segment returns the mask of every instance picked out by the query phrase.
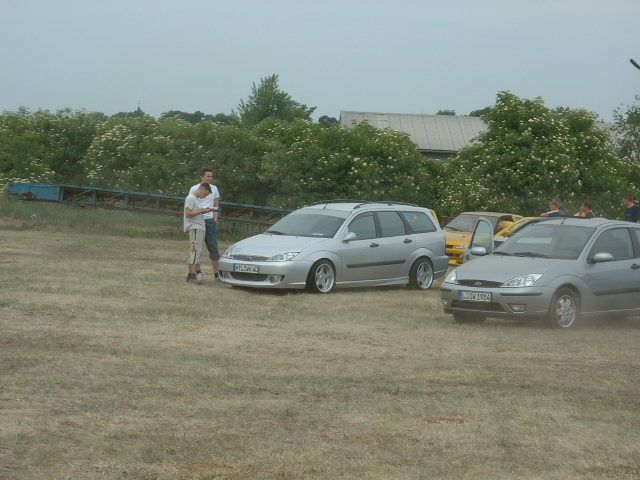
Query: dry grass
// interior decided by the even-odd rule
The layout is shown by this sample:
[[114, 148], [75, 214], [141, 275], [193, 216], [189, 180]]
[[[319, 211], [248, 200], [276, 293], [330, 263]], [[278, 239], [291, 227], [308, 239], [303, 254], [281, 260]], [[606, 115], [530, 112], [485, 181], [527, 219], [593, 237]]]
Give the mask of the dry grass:
[[559, 332], [532, 325], [497, 321], [459, 327], [441, 312], [437, 290], [425, 294], [404, 289], [351, 290], [323, 296], [237, 290], [210, 283], [199, 287], [184, 284], [186, 241], [101, 236], [63, 232], [0, 230], [0, 479], [153, 479], [356, 478], [423, 479], [458, 478], [525, 479], [640, 478], [640, 319], [629, 319], [588, 325], [574, 331]]

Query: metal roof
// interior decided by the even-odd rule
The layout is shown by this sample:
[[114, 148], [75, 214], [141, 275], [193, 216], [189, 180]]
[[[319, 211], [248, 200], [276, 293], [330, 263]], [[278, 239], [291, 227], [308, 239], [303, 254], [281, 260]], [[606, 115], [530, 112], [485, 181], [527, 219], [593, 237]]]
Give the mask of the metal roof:
[[480, 117], [460, 116], [388, 113], [341, 111], [340, 116], [340, 125], [346, 128], [351, 128], [355, 123], [365, 121], [377, 128], [388, 128], [407, 133], [420, 150], [433, 152], [456, 153], [462, 148], [467, 145], [476, 137], [487, 129], [486, 125]]

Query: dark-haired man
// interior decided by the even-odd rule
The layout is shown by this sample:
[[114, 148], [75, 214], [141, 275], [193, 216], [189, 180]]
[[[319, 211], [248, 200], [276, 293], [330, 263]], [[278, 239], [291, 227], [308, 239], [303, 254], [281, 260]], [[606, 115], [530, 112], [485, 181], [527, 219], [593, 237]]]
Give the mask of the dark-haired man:
[[629, 222], [640, 223], [640, 206], [637, 205], [633, 193], [628, 193], [623, 196], [624, 213], [623, 211], [624, 220]]
[[[220, 194], [216, 186], [212, 184], [213, 180], [213, 171], [209, 168], [203, 168], [201, 172], [201, 182], [195, 185], [189, 190], [192, 195], [200, 184], [205, 183], [210, 186], [211, 192], [205, 197], [199, 200], [199, 208], [208, 208], [209, 212], [204, 214], [205, 230], [205, 242], [211, 260], [214, 273], [214, 279], [217, 280], [219, 275], [218, 262], [220, 257], [218, 248], [216, 223], [218, 223]], [[196, 274], [200, 281], [202, 280], [202, 273], [199, 269]]]
[[189, 233], [189, 244], [188, 271], [187, 282], [192, 282], [201, 283], [202, 277], [198, 277], [196, 273], [200, 271], [200, 261], [205, 234], [205, 221], [203, 216], [211, 211], [208, 207], [203, 208], [198, 205], [200, 200], [211, 194], [211, 186], [207, 183], [202, 183], [198, 185], [193, 194], [191, 193], [186, 197], [184, 205], [184, 214], [183, 219], [184, 231]]

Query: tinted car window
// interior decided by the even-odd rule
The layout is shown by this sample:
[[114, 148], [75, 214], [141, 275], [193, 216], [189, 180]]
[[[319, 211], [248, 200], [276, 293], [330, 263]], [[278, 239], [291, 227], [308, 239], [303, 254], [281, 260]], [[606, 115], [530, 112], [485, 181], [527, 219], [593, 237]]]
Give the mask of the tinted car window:
[[[636, 245], [640, 246], [640, 229], [636, 228], [631, 229], [631, 230], [635, 236], [637, 243]], [[640, 249], [636, 251], [636, 257], [640, 257]]]
[[381, 230], [383, 237], [389, 237], [405, 235], [406, 234], [405, 225], [402, 219], [397, 212], [377, 212], [378, 218], [380, 222]]
[[337, 216], [323, 214], [303, 213], [293, 213], [286, 216], [277, 222], [266, 231], [266, 233], [272, 233], [280, 235], [299, 236], [326, 238], [332, 238], [343, 223], [345, 219]]
[[515, 234], [509, 241], [502, 244], [495, 252], [499, 254], [518, 256], [541, 257], [565, 259], [577, 259], [594, 232], [594, 228], [577, 226], [553, 224], [547, 224], [543, 222], [532, 225]]
[[484, 247], [489, 251], [491, 246], [491, 242], [493, 235], [492, 226], [488, 223], [484, 221], [478, 222], [478, 224], [474, 232], [473, 239], [472, 237], [471, 247], [479, 246]]
[[[482, 215], [470, 214], [460, 214], [444, 227], [446, 229], [456, 231], [461, 231], [470, 233], [474, 230], [478, 220]], [[500, 219], [499, 217], [489, 216], [485, 217], [492, 225], [495, 232]]]
[[416, 234], [421, 233], [425, 233], [432, 232], [436, 231], [436, 227], [430, 219], [425, 213], [421, 212], [406, 211], [401, 213], [410, 228], [411, 232]]
[[357, 239], [369, 239], [376, 238], [376, 232], [375, 221], [372, 213], [368, 213], [359, 216], [351, 222], [347, 231], [355, 233]]
[[597, 253], [609, 253], [613, 256], [614, 260], [623, 260], [633, 258], [633, 246], [630, 234], [627, 228], [616, 228], [614, 229], [606, 230], [597, 238], [590, 252], [589, 256], [591, 257]]

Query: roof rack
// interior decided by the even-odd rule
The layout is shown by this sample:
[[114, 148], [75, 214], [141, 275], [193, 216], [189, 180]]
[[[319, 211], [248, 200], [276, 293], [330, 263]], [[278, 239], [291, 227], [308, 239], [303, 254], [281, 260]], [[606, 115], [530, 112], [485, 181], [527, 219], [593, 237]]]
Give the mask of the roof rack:
[[304, 206], [312, 206], [316, 205], [325, 204], [326, 209], [326, 204], [333, 203], [356, 203], [353, 209], [359, 208], [365, 205], [373, 204], [396, 205], [403, 205], [408, 206], [419, 207], [419, 205], [411, 203], [404, 202], [390, 201], [371, 201], [355, 199], [336, 199], [330, 200], [317, 201]]

